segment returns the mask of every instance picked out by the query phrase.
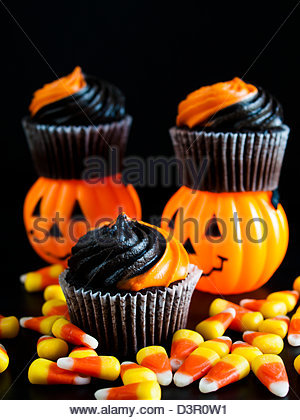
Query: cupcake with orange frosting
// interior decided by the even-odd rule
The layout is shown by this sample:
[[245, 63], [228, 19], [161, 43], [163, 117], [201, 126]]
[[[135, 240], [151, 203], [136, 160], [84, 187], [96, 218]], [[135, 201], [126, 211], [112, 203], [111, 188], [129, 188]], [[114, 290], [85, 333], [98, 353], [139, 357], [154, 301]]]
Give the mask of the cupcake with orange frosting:
[[134, 355], [138, 349], [150, 345], [167, 344], [176, 330], [185, 327], [187, 319], [191, 297], [202, 272], [196, 266], [189, 264], [189, 257], [183, 246], [174, 238], [170, 238], [167, 232], [150, 224], [130, 219], [124, 213], [111, 223], [89, 232], [79, 240], [72, 250], [72, 254], [68, 262], [68, 269], [60, 276], [60, 282], [66, 298], [72, 321], [84, 330], [99, 338], [101, 352], [107, 352], [124, 356]]
[[[111, 171], [120, 169], [132, 120], [130, 116], [126, 114], [124, 96], [118, 88], [110, 83], [82, 73], [81, 68], [77, 66], [71, 74], [45, 85], [34, 93], [29, 107], [30, 115], [23, 119], [23, 125], [37, 172], [41, 176], [59, 179], [81, 179], [85, 168], [85, 158], [92, 156], [100, 156], [108, 166], [108, 175], [112, 175]], [[119, 162], [114, 165], [115, 169], [109, 166], [112, 149], [118, 149], [117, 157]]]
[[[282, 107], [275, 97], [262, 88], [247, 83], [236, 77], [232, 80], [202, 87], [191, 93], [179, 104], [175, 127], [171, 128], [170, 132], [177, 157], [182, 160], [184, 169], [184, 184], [189, 187], [213, 192], [240, 191], [269, 191], [277, 188], [285, 149], [290, 129], [283, 122], [283, 116]], [[203, 175], [200, 181], [196, 181], [191, 168], [192, 164], [197, 171], [201, 165]]]

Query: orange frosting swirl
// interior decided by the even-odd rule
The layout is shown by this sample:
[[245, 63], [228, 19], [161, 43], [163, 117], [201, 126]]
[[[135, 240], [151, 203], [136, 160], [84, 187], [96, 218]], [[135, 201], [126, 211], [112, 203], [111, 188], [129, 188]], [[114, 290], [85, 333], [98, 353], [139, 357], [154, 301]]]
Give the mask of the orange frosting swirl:
[[152, 225], [140, 221], [140, 223], [158, 230], [166, 240], [166, 249], [161, 259], [151, 268], [146, 272], [137, 276], [127, 279], [121, 280], [116, 284], [119, 289], [138, 291], [145, 288], [154, 287], [167, 287], [172, 283], [176, 281], [185, 279], [188, 274], [189, 259], [187, 251], [179, 241], [173, 237], [170, 240], [169, 233], [162, 229]]
[[205, 86], [187, 95], [186, 99], [181, 102], [178, 107], [178, 113], [176, 121], [177, 126], [186, 126], [192, 128], [198, 125], [205, 125], [209, 126], [209, 118], [219, 111], [231, 105], [248, 99], [257, 93], [258, 89], [254, 85], [248, 84], [236, 76], [234, 79], [226, 82], [220, 82], [209, 86]]
[[76, 66], [72, 73], [53, 82], [46, 84], [40, 89], [34, 92], [33, 98], [29, 107], [30, 113], [32, 117], [42, 108], [46, 105], [57, 101], [74, 94], [87, 85], [80, 67]]

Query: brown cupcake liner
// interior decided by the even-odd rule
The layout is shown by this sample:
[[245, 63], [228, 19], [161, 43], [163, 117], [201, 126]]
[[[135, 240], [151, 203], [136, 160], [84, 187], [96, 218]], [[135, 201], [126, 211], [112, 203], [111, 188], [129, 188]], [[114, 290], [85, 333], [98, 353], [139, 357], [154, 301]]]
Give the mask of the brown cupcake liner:
[[[29, 117], [23, 118], [22, 123], [27, 139], [29, 147], [36, 170], [39, 176], [57, 179], [82, 179], [85, 168], [85, 159], [89, 157], [100, 157], [105, 162], [106, 168], [105, 176], [111, 175], [121, 170], [129, 133], [132, 121], [132, 117], [128, 115], [120, 121], [96, 126], [59, 126], [39, 124], [32, 122]], [[116, 159], [116, 165], [111, 163]]]
[[[204, 191], [219, 192], [260, 191], [274, 191], [278, 186], [281, 169], [288, 137], [290, 129], [284, 124], [282, 127], [264, 132], [230, 132], [224, 133], [218, 132], [192, 131], [175, 127], [169, 130], [177, 158], [182, 162], [183, 170], [183, 182], [187, 187]], [[201, 168], [205, 169], [200, 181], [196, 181], [190, 166], [192, 165], [197, 174]]]
[[143, 293], [139, 292], [122, 294], [118, 293], [114, 295], [98, 292], [94, 293], [90, 290], [86, 291], [82, 288], [78, 289], [68, 284], [66, 280], [67, 269], [60, 276], [60, 284], [65, 295], [70, 315], [71, 321], [81, 329], [95, 337], [99, 340], [99, 353], [113, 354], [122, 357], [134, 357], [139, 349], [151, 345], [158, 345], [169, 346], [175, 331], [186, 326], [190, 303], [193, 292], [202, 272], [197, 266], [190, 264], [189, 273], [186, 279], [166, 288], [158, 288], [154, 291], [152, 289]]

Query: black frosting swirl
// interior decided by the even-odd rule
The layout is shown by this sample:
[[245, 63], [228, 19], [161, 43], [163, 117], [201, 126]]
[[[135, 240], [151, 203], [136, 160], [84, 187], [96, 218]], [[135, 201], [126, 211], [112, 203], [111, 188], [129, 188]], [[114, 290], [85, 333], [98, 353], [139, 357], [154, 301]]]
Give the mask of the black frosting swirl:
[[82, 125], [86, 126], [91, 125], [96, 125], [121, 120], [125, 115], [125, 98], [122, 92], [115, 86], [105, 81], [97, 79], [91, 76], [85, 76], [86, 86], [81, 89], [77, 92], [60, 100], [46, 105], [39, 110], [34, 116], [32, 120], [40, 124], [57, 125]]
[[207, 120], [205, 127], [194, 127], [193, 130], [196, 129], [208, 131], [216, 131], [216, 129], [224, 131], [241, 131], [245, 130], [258, 131], [264, 131], [282, 126], [283, 122], [283, 114], [282, 107], [276, 98], [263, 89], [258, 87], [258, 92], [249, 98], [227, 107], [221, 110]]
[[121, 280], [126, 280], [146, 272], [160, 260], [164, 253], [166, 248], [166, 240], [157, 229], [140, 223], [130, 219], [124, 214], [120, 214], [115, 222], [97, 229], [91, 231], [84, 235], [72, 249], [72, 255], [68, 261], [69, 269], [66, 281], [77, 288], [83, 287], [89, 290], [98, 291], [111, 291], [117, 288], [117, 283]]

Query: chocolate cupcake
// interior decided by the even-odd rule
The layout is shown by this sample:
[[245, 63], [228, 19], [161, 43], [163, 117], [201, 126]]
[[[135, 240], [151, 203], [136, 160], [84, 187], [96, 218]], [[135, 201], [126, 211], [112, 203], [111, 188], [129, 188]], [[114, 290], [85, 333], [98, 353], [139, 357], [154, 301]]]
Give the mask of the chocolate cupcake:
[[30, 116], [24, 118], [22, 122], [36, 169], [40, 176], [57, 179], [81, 179], [85, 168], [85, 158], [92, 156], [97, 156], [102, 158], [106, 167], [106, 175], [111, 175], [121, 171], [121, 164], [125, 150], [132, 119], [125, 111], [125, 98], [121, 91], [115, 86], [110, 83], [82, 73], [80, 67], [76, 67], [71, 74], [46, 85], [35, 92], [29, 108]]
[[[203, 87], [191, 93], [179, 104], [176, 127], [171, 128], [170, 132], [177, 157], [182, 161], [183, 166], [184, 184], [188, 187], [205, 191], [220, 192], [255, 191], [271, 191], [277, 189], [283, 159], [289, 132], [289, 128], [283, 124], [283, 117], [282, 108], [278, 101], [264, 89], [244, 82], [237, 77], [230, 81]], [[197, 171], [201, 165], [203, 173], [200, 182], [196, 182], [192, 168]]]
[[64, 271], [60, 277], [60, 283], [66, 298], [72, 322], [100, 340], [100, 351], [127, 357], [135, 355], [138, 349], [150, 345], [168, 345], [175, 331], [186, 326], [191, 297], [202, 271], [189, 263], [188, 255], [183, 246], [174, 238], [170, 238], [166, 231], [146, 223], [130, 219], [124, 214], [120, 214], [116, 220], [83, 236], [72, 249], [72, 254], [68, 262], [68, 269]]

